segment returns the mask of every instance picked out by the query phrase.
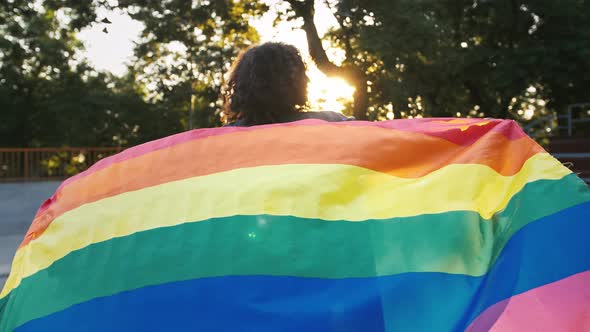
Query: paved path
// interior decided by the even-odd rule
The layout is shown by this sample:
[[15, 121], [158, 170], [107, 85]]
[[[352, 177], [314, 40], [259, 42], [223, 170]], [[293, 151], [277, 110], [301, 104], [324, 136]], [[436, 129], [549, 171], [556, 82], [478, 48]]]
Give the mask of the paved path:
[[30, 183], [18, 183], [0, 184], [0, 287], [1, 289], [5, 281], [5, 276], [9, 271], [10, 265], [16, 249], [22, 240], [38, 208], [57, 188], [61, 182], [34, 182]]
[[0, 289], [4, 284], [5, 280], [10, 270], [10, 266], [16, 249], [22, 240], [24, 235], [6, 235], [4, 236], [0, 236]]

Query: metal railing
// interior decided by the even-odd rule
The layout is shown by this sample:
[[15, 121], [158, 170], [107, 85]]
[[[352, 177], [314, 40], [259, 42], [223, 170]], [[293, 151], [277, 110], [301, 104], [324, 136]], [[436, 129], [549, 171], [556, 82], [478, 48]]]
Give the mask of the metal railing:
[[[568, 105], [567, 112], [566, 117], [565, 115], [567, 132], [569, 137], [572, 137], [575, 124], [580, 123], [586, 123], [590, 122], [590, 117], [586, 116], [577, 118], [574, 118], [574, 113], [576, 109], [579, 111], [583, 111], [587, 108], [590, 108], [590, 102], [585, 103], [580, 103]], [[583, 115], [590, 115], [590, 113], [586, 113], [588, 114]], [[558, 120], [559, 122], [559, 117]]]
[[[534, 120], [522, 128], [529, 136], [534, 130], [534, 128], [544, 124], [549, 124], [556, 120], [557, 126], [551, 136], [555, 134], [564, 133], [566, 137], [573, 137], [576, 126], [585, 123], [590, 123], [590, 102], [586, 103], [580, 103], [568, 105], [566, 114], [550, 114], [544, 117]], [[574, 116], [579, 113], [578, 117]]]
[[52, 179], [59, 180], [75, 175], [85, 170], [99, 160], [119, 152], [123, 149], [119, 147], [84, 147], [80, 148], [0, 148], [0, 182], [19, 181], [25, 181], [48, 180]]

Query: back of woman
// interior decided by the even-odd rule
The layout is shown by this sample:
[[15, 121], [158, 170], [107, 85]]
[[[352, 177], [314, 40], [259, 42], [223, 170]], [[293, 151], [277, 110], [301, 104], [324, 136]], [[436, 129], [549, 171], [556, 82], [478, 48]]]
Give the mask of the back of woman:
[[247, 126], [288, 122], [306, 119], [319, 119], [331, 122], [353, 120], [337, 112], [306, 112], [308, 104], [307, 89], [309, 80], [306, 74], [306, 67], [298, 50], [293, 46], [280, 43], [266, 43], [248, 49], [241, 53], [233, 64], [226, 90], [226, 111], [229, 115], [230, 126]]

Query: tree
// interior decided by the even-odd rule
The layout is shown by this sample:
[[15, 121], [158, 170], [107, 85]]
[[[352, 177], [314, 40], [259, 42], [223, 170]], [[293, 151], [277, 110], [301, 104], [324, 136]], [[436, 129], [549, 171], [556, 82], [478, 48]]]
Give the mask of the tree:
[[[49, 114], [39, 107], [37, 98], [55, 82], [59, 82], [70, 74], [70, 65], [73, 55], [80, 46], [71, 31], [83, 26], [94, 19], [94, 11], [82, 6], [69, 7], [69, 1], [47, 1], [42, 3], [18, 0], [0, 2], [0, 130], [3, 145], [28, 145], [36, 138], [39, 127], [52, 122], [37, 123], [37, 119], [43, 119]], [[66, 11], [71, 19], [68, 24], [57, 19], [57, 13]]]
[[[188, 128], [218, 126], [222, 115], [224, 76], [239, 51], [259, 40], [258, 34], [248, 21], [263, 14], [267, 6], [259, 1], [234, 0], [177, 0], [157, 1], [139, 0], [99, 1], [54, 0], [34, 1], [12, 0], [0, 2], [0, 140], [2, 146], [128, 145], [163, 136]], [[315, 0], [283, 0], [290, 5], [278, 19], [299, 19], [306, 34], [311, 57], [325, 74], [342, 77], [356, 87], [352, 108], [357, 118], [373, 120], [422, 116], [488, 116], [514, 118], [524, 124], [539, 123], [540, 132], [545, 133], [548, 125], [540, 120], [572, 103], [588, 101], [587, 88], [590, 84], [590, 2], [582, 0], [568, 0], [567, 4], [549, 0], [453, 1], [421, 0], [321, 0], [330, 7], [338, 25], [320, 39], [314, 21]], [[97, 5], [125, 11], [145, 26], [128, 73], [123, 79], [97, 71], [77, 56], [83, 47], [74, 32], [96, 21]], [[328, 46], [343, 49], [346, 57], [341, 65], [337, 65], [325, 54]]]
[[346, 60], [342, 66], [339, 66], [330, 61], [323, 46], [314, 22], [315, 4], [315, 0], [286, 0], [291, 6], [292, 11], [292, 16], [286, 15], [287, 19], [300, 18], [304, 21], [302, 27], [306, 34], [310, 56], [320, 70], [328, 76], [337, 76], [343, 78], [355, 87], [355, 91], [353, 97], [353, 113], [356, 119], [361, 120], [367, 120], [367, 115], [368, 100], [367, 91], [367, 78], [364, 71], [352, 60], [354, 56], [351, 44], [351, 29], [345, 25], [343, 17], [337, 13], [335, 15], [340, 25], [342, 39], [346, 56]]
[[[513, 0], [491, 1], [385, 0], [324, 0], [332, 9], [339, 25], [325, 36], [327, 42], [346, 51], [346, 60], [342, 67], [362, 69], [368, 88], [367, 104], [370, 119], [416, 116], [490, 116], [516, 119], [522, 122], [532, 121], [534, 116], [547, 115], [550, 109], [563, 110], [565, 105], [586, 98], [583, 86], [588, 86], [590, 76], [585, 74], [590, 68], [590, 42], [587, 18], [590, 13], [588, 1], [572, 0], [565, 4], [553, 1], [529, 1]], [[313, 25], [313, 0], [287, 0], [292, 6], [294, 17], [302, 17], [312, 57], [325, 72], [341, 74], [341, 69], [329, 63]], [[356, 85], [355, 79], [348, 79]]]
[[145, 28], [135, 50], [135, 61], [131, 69], [139, 81], [147, 87], [150, 101], [175, 112], [189, 115], [185, 124], [187, 128], [213, 126], [220, 124], [221, 115], [219, 111], [223, 103], [221, 96], [224, 83], [224, 74], [229, 71], [231, 63], [240, 50], [258, 41], [258, 32], [247, 23], [251, 17], [261, 14], [267, 7], [257, 2], [244, 0], [196, 1], [177, 0], [165, 1], [120, 0], [118, 8], [125, 10], [134, 19], [143, 23]]
[[539, 84], [546, 89], [549, 106], [559, 111], [564, 111], [568, 104], [590, 101], [588, 90], [590, 83], [590, 44], [590, 23], [587, 18], [590, 13], [590, 2], [582, 0], [572, 0], [565, 2], [560, 2], [545, 0], [528, 1], [521, 6], [521, 10], [533, 16], [529, 39], [522, 47], [529, 50], [527, 65], [537, 76]]
[[42, 2], [18, 1], [0, 2], [0, 141], [2, 146], [32, 147], [45, 146], [115, 146], [139, 143], [176, 132], [180, 130], [179, 118], [157, 109], [144, 101], [141, 89], [131, 75], [120, 79], [112, 75], [98, 72], [75, 55], [82, 50], [82, 45], [75, 37], [74, 32], [96, 20], [93, 2], [47, 0]]

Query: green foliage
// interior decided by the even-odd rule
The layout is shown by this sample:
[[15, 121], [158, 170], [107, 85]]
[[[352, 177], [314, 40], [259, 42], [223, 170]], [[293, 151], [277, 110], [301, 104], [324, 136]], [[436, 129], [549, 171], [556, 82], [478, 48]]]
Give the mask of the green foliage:
[[79, 155], [72, 157], [68, 152], [60, 152], [52, 155], [40, 161], [40, 166], [38, 170], [33, 170], [38, 172], [38, 175], [45, 175], [50, 177], [63, 175], [70, 176], [77, 174], [86, 169], [91, 165], [86, 164], [84, 158], [79, 158]]
[[[193, 101], [194, 113], [192, 117], [193, 127], [208, 127], [220, 124], [220, 110], [223, 103], [221, 97], [224, 78], [238, 52], [259, 40], [258, 33], [249, 23], [249, 19], [262, 13], [268, 8], [259, 2], [243, 0], [195, 1], [178, 0], [164, 1], [120, 0], [118, 7], [127, 11], [132, 18], [143, 23], [145, 28], [135, 51], [135, 60], [131, 69], [146, 88], [150, 101], [155, 105], [188, 116]], [[183, 125], [188, 128], [188, 121], [184, 120]]]
[[[83, 46], [75, 37], [74, 31], [95, 21], [95, 9], [90, 2], [48, 0], [43, 2], [16, 1], [0, 3], [0, 146], [114, 146], [135, 144], [176, 132], [181, 129], [179, 117], [169, 113], [158, 113], [158, 108], [145, 102], [142, 94], [133, 77], [118, 78], [104, 73], [99, 73], [78, 58], [77, 54]], [[59, 14], [68, 19], [58, 19]]]
[[590, 22], [586, 19], [590, 14], [589, 1], [572, 0], [561, 2], [548, 0], [522, 1], [513, 0], [493, 1], [383, 0], [340, 0], [333, 9], [341, 22], [341, 27], [330, 34], [331, 42], [343, 48], [351, 48], [350, 53], [356, 55], [346, 59], [365, 68], [370, 79], [373, 118], [383, 117], [391, 102], [397, 118], [410, 115], [437, 116], [491, 116], [523, 120], [515, 108], [513, 113], [509, 108], [515, 98], [522, 98], [529, 87], [536, 85], [543, 94], [537, 97], [548, 101], [547, 107], [561, 112], [568, 103], [589, 99], [587, 88], [590, 84]]
[[[41, 0], [37, 1], [9, 0], [0, 2], [0, 146], [110, 146], [133, 145], [187, 129], [192, 121], [192, 127], [220, 126], [224, 77], [239, 51], [259, 40], [258, 34], [248, 22], [269, 9], [262, 1], [232, 0], [127, 0], [111, 1]], [[438, 0], [315, 0], [328, 3], [339, 24], [323, 40], [345, 51], [344, 67], [360, 69], [367, 81], [370, 119], [428, 116], [487, 116], [513, 118], [530, 127], [531, 134], [541, 140], [555, 128], [555, 120], [545, 116], [564, 111], [569, 104], [590, 101], [590, 2], [586, 0], [499, 0], [442, 1]], [[79, 58], [83, 46], [75, 36], [76, 32], [97, 21], [97, 11], [103, 7], [123, 11], [144, 25], [128, 74], [121, 78], [98, 72]], [[284, 2], [278, 20], [299, 19]]]

